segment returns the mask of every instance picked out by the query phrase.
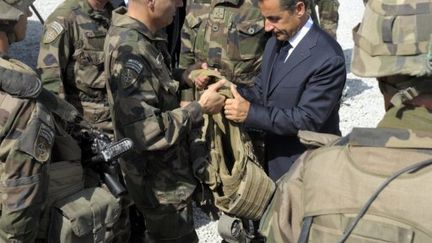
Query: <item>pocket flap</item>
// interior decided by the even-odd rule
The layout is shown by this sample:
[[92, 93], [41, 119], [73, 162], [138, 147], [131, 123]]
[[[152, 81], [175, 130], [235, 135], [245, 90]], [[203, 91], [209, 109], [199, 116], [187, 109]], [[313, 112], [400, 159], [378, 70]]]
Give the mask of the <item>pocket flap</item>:
[[74, 234], [80, 237], [90, 233], [98, 231], [101, 228], [106, 226], [107, 224], [111, 224], [118, 220], [120, 216], [121, 208], [119, 202], [108, 192], [100, 188], [88, 188], [61, 200], [56, 203], [55, 206], [65, 218], [69, 220]]
[[104, 63], [104, 52], [100, 51], [96, 51], [87, 50], [83, 51], [78, 51], [76, 57], [77, 61], [81, 64], [86, 65], [91, 65], [89, 64], [96, 65], [100, 65]]
[[255, 20], [247, 21], [240, 23], [237, 25], [240, 32], [247, 35], [254, 35], [258, 33], [264, 29], [264, 20], [262, 19], [257, 19]]

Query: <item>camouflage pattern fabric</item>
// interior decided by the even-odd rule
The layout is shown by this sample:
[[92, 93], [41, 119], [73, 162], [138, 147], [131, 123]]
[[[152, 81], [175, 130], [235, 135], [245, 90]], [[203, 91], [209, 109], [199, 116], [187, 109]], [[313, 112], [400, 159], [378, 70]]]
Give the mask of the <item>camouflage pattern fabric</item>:
[[[60, 4], [48, 18], [45, 23], [43, 34], [40, 45], [40, 51], [38, 59], [38, 67], [44, 87], [59, 94], [59, 96], [65, 99], [75, 107], [92, 126], [100, 129], [108, 135], [113, 136], [113, 131], [106, 91], [106, 77], [104, 71], [104, 58], [103, 47], [107, 31], [110, 25], [113, 7], [109, 1], [103, 11], [95, 10], [91, 7], [87, 0], [67, 0]], [[120, 243], [128, 240], [129, 230], [127, 213], [123, 211], [122, 220], [114, 229]], [[97, 186], [97, 176], [93, 171], [85, 169], [85, 187]]]
[[211, 68], [216, 68], [229, 80], [234, 83], [251, 83], [252, 79], [259, 71], [263, 51], [268, 37], [265, 33], [264, 28], [264, 20], [257, 5], [257, 1], [247, 0], [243, 1], [237, 0], [190, 0], [187, 4], [187, 15], [184, 22], [181, 34], [181, 39], [180, 68], [187, 68], [191, 65], [198, 62], [207, 62]]
[[104, 60], [103, 45], [107, 30], [110, 24], [112, 6], [108, 2], [104, 11], [93, 10], [87, 0], [68, 0], [59, 5], [54, 12], [50, 15], [46, 21], [40, 45], [40, 51], [38, 61], [38, 67], [44, 87], [59, 94], [63, 98], [64, 98], [81, 112], [86, 120], [95, 126], [102, 129], [109, 134], [113, 133], [110, 119], [109, 108], [106, 95], [106, 77], [104, 73]]
[[[256, 0], [189, 0], [187, 4], [187, 14], [181, 32], [181, 46], [179, 66], [186, 69], [195, 63], [204, 62], [208, 63], [210, 68], [217, 68], [221, 75], [230, 81], [236, 84], [244, 84], [251, 85], [253, 82], [253, 77], [257, 75], [260, 69], [265, 43], [270, 35], [265, 33], [264, 28], [264, 19], [262, 16]], [[208, 148], [206, 138], [207, 134], [204, 131], [198, 130], [193, 132], [193, 136], [191, 140], [193, 150], [202, 151], [203, 158], [208, 157]], [[182, 100], [198, 99], [199, 94], [196, 90], [190, 96], [183, 94]], [[262, 139], [253, 139], [254, 145], [257, 151], [264, 151], [263, 146], [255, 146], [255, 144], [259, 144], [263, 143]], [[206, 199], [200, 199], [199, 205], [202, 205]], [[263, 161], [263, 156], [259, 156], [260, 161]], [[213, 205], [205, 205], [205, 207], [213, 207]], [[204, 148], [197, 148], [204, 145]]]
[[123, 157], [121, 165], [124, 173], [127, 187], [130, 195], [137, 207], [144, 215], [146, 226], [146, 242], [197, 242], [197, 238], [194, 228], [190, 198], [196, 186], [196, 182], [193, 177], [189, 160], [187, 137], [188, 132], [202, 122], [202, 112], [198, 103], [194, 102], [183, 108], [179, 108], [179, 83], [172, 79], [166, 36], [163, 29], [153, 35], [143, 23], [127, 16], [125, 8], [118, 8], [113, 13], [113, 21], [104, 48], [106, 54], [105, 69], [109, 78], [108, 83], [108, 93], [116, 139], [128, 137], [134, 141], [134, 150]]
[[[403, 118], [397, 118], [399, 112], [407, 107], [403, 107], [388, 111], [378, 128], [354, 128], [351, 134], [339, 141], [340, 145], [331, 145], [312, 151], [307, 152], [293, 165], [291, 170], [279, 181], [275, 194], [261, 221], [260, 232], [267, 237], [267, 242], [298, 242], [304, 216], [315, 216], [310, 233], [308, 242], [337, 242], [347, 225], [385, 178], [396, 171], [409, 165], [431, 158], [432, 152], [432, 117], [430, 112], [420, 107], [409, 113], [404, 113]], [[432, 240], [430, 205], [426, 203], [431, 180], [430, 168], [393, 181], [374, 202], [348, 240], [369, 239], [385, 242], [428, 242]], [[395, 118], [400, 121], [395, 123]]]
[[[3, 0], [1, 1], [0, 2], [0, 14], [1, 12], [0, 20], [17, 21], [19, 20], [20, 16], [24, 14], [24, 13], [28, 8], [35, 0], [18, 0], [20, 1], [14, 0]], [[7, 24], [10, 25], [10, 23]]]
[[320, 27], [336, 39], [337, 35], [337, 31], [339, 16], [338, 11], [339, 7], [339, 3], [338, 0], [315, 0], [315, 4], [319, 7], [318, 8], [320, 23]]
[[[54, 122], [49, 112], [40, 104], [31, 100], [15, 98], [0, 90], [0, 135], [1, 139], [0, 148], [0, 186], [1, 202], [0, 231], [0, 242], [20, 242], [25, 243], [34, 241], [38, 233], [39, 219], [46, 198], [48, 178], [47, 168], [54, 140]], [[31, 69], [20, 62], [9, 62], [0, 57], [2, 67], [6, 64], [5, 68], [16, 70], [20, 72], [31, 73]]]
[[[205, 135], [205, 146], [200, 143], [196, 144], [196, 142], [191, 144], [191, 157], [195, 175], [201, 182], [206, 184], [211, 190], [215, 200], [213, 204], [225, 213], [246, 219], [259, 220], [274, 191], [274, 182], [267, 176], [255, 155], [251, 139], [245, 131], [243, 127], [226, 119], [222, 113], [212, 115], [204, 114], [205, 121], [202, 130]], [[233, 98], [230, 89], [231, 83], [226, 82], [223, 87], [218, 90], [218, 93], [228, 98]], [[205, 70], [198, 70], [191, 72], [191, 75], [202, 72], [206, 72], [214, 77], [222, 78], [217, 72]]]
[[213, 78], [217, 80], [224, 79], [226, 79], [226, 77], [222, 76], [217, 70], [209, 69], [198, 69], [191, 71], [191, 73], [189, 74], [189, 78], [193, 80], [201, 76], [206, 76], [210, 78]]
[[20, 10], [12, 7], [4, 1], [0, 1], [0, 12], [2, 13], [0, 19], [0, 20], [5, 21], [18, 21], [20, 16], [20, 15], [24, 14]]
[[[353, 55], [351, 69], [354, 74], [364, 77], [380, 77], [393, 75], [397, 74], [415, 76], [426, 76], [432, 74], [432, 51], [430, 37], [432, 30], [432, 25], [427, 23], [432, 17], [432, 12], [422, 10], [432, 8], [432, 2], [403, 0], [394, 1], [384, 0], [374, 0], [367, 3], [364, 13], [363, 21], [353, 29], [353, 38], [354, 42]], [[392, 16], [391, 22], [388, 16]]]

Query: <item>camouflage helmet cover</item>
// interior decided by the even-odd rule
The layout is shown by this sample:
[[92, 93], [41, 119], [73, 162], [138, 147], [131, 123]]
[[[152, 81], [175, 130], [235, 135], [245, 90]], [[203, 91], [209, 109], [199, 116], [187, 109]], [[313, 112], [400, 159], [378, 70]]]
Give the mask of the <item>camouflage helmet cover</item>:
[[0, 0], [0, 20], [13, 21], [18, 21], [20, 16], [24, 14], [27, 11], [28, 7], [36, 0]]
[[432, 72], [431, 62], [432, 56], [431, 38], [432, 30], [432, 0], [373, 0], [366, 4], [362, 22], [353, 29], [354, 48], [351, 68], [353, 73], [359, 76], [366, 77], [379, 77], [396, 75], [423, 76], [430, 76]]

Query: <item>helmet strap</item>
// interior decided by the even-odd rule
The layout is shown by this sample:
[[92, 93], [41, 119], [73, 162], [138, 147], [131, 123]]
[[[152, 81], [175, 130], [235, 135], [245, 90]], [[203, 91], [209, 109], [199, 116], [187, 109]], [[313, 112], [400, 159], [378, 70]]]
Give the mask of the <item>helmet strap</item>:
[[405, 101], [412, 100], [419, 95], [419, 92], [413, 87], [408, 87], [408, 88], [401, 90], [400, 90], [394, 94], [390, 101], [395, 107], [401, 107]]

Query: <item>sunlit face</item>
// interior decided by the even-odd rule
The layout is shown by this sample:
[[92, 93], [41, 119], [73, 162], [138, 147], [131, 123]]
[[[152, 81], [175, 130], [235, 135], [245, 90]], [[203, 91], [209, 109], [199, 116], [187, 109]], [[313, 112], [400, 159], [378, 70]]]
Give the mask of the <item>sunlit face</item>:
[[284, 41], [289, 39], [297, 33], [300, 28], [301, 21], [301, 17], [305, 14], [305, 7], [303, 2], [298, 2], [295, 7], [293, 11], [281, 9], [280, 4], [280, 0], [262, 0], [259, 5], [261, 12], [265, 19], [265, 31], [273, 33], [278, 40]]
[[176, 9], [183, 6], [183, 1], [181, 0], [154, 0], [154, 5], [155, 21], [160, 29], [167, 26], [172, 23], [173, 20], [176, 13]]
[[26, 35], [27, 25], [27, 18], [33, 15], [32, 14], [32, 13], [28, 7], [27, 9], [24, 13], [24, 15], [21, 15], [18, 21], [15, 25], [14, 27], [15, 41], [20, 41], [24, 39]]

